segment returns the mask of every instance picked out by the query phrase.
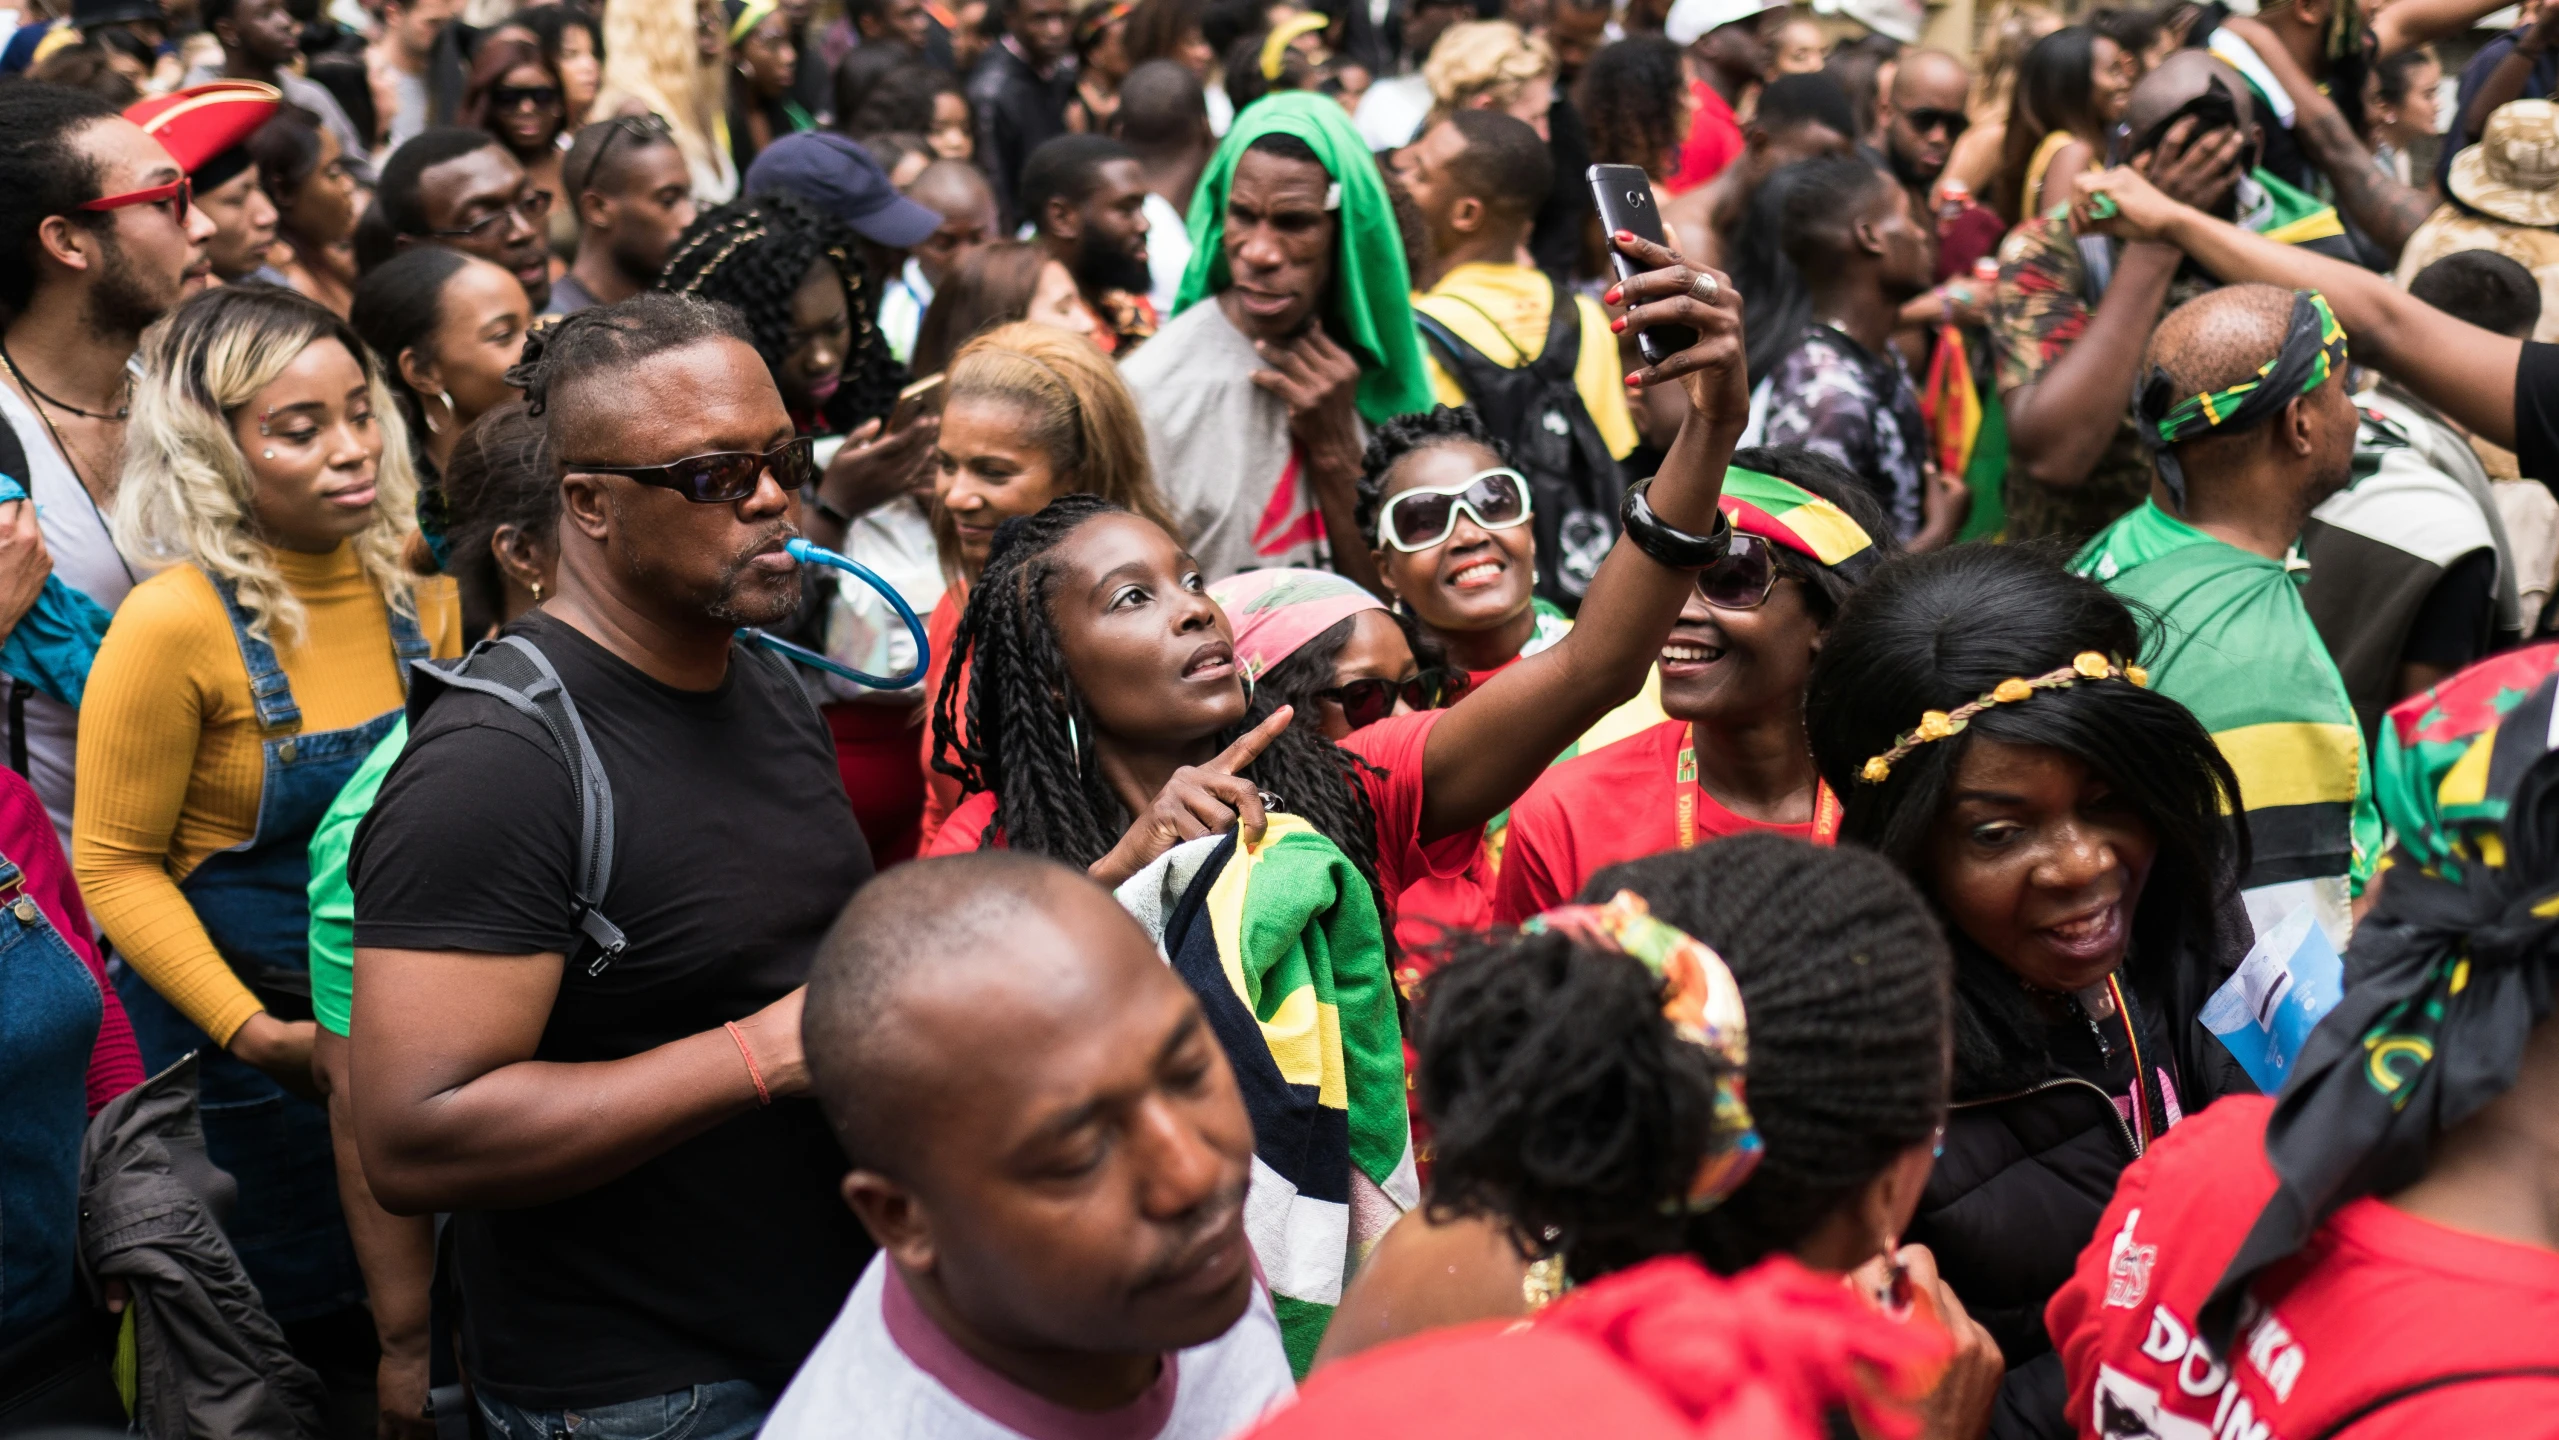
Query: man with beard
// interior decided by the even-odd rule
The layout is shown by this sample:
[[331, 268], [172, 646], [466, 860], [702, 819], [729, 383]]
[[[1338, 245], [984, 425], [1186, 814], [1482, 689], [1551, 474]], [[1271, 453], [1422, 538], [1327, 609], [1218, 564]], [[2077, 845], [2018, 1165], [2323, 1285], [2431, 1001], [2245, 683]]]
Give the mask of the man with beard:
[[[1966, 102], [1973, 79], [1962, 61], [1940, 50], [1915, 50], [1900, 57], [1884, 106], [1885, 155], [1895, 176], [1912, 197], [1916, 213], [1935, 216], [1938, 204], [1934, 191], [1955, 144], [1970, 126]], [[1974, 204], [1951, 220], [1937, 222], [1939, 242], [1938, 279], [1969, 275], [1975, 260], [1991, 253], [2005, 229], [1994, 210]]]
[[[190, 204], [182, 168], [162, 145], [98, 96], [21, 80], [0, 88], [0, 311], [10, 318], [0, 337], [0, 437], [0, 472], [21, 479], [32, 500], [0, 504], [0, 620], [13, 627], [34, 603], [48, 572], [111, 612], [138, 578], [117, 550], [108, 522], [121, 470], [131, 395], [130, 361], [143, 330], [178, 302], [190, 272], [202, 273], [215, 222]], [[14, 682], [5, 722], [12, 761], [33, 780], [69, 849], [77, 710], [63, 699]]]
[[1095, 336], [1106, 352], [1123, 358], [1156, 331], [1157, 314], [1147, 297], [1153, 283], [1148, 261], [1147, 176], [1135, 152], [1120, 141], [1096, 135], [1067, 135], [1048, 141], [1032, 153], [1022, 172], [1017, 200], [1044, 248], [1073, 274], [1084, 300], [1106, 328]]
[[[424, 131], [392, 153], [382, 168], [374, 215], [367, 218], [367, 228], [387, 233], [392, 248], [438, 244], [491, 261], [517, 277], [535, 314], [548, 308], [551, 290], [545, 222], [553, 196], [533, 185], [522, 165], [488, 131], [441, 127]], [[367, 234], [360, 228], [357, 239], [360, 264], [368, 271], [389, 255], [368, 252]]]
[[767, 1437], [973, 1437], [1123, 1433], [1165, 1440], [1223, 1440], [1293, 1391], [1268, 1290], [1257, 1278], [1242, 1215], [1254, 1134], [1235, 1081], [1196, 999], [1129, 915], [1090, 878], [1047, 859], [990, 851], [900, 866], [861, 892], [829, 935], [809, 978], [806, 1032], [812, 1084], [852, 1164], [841, 1193], [883, 1245], [835, 1323], [776, 1409]]
[[[2163, 311], [2209, 291], [2214, 280], [2168, 244], [2082, 240], [2074, 217], [2067, 215], [2029, 218], [2003, 239], [1990, 334], [2012, 447], [2005, 499], [2009, 539], [2061, 537], [2076, 545], [2139, 504], [2152, 490], [2153, 462], [2125, 403], [2140, 373], [2142, 344]], [[2116, 156], [2174, 197], [2272, 239], [2353, 260], [2336, 212], [2252, 164], [2259, 127], [2248, 87], [2233, 70], [2199, 50], [2174, 53], [2135, 86], [2127, 102]], [[2090, 423], [2097, 415], [2119, 415], [2113, 426]]]
[[653, 117], [620, 117], [584, 126], [561, 163], [562, 185], [580, 220], [577, 251], [568, 273], [551, 285], [549, 313], [568, 315], [593, 305], [619, 303], [645, 288], [657, 277], [674, 242], [692, 224], [696, 213], [689, 171], [670, 131]]
[[127, 108], [125, 115], [162, 143], [189, 174], [193, 204], [213, 219], [217, 231], [207, 244], [207, 283], [229, 284], [252, 280], [291, 287], [285, 275], [269, 266], [269, 253], [276, 242], [279, 211], [261, 187], [261, 176], [246, 143], [250, 136], [280, 109], [279, 91], [258, 82], [216, 81], [144, 100]]
[[[809, 1092], [800, 1039], [802, 985], [827, 927], [873, 870], [826, 729], [788, 664], [739, 640], [738, 627], [777, 624], [800, 604], [796, 493], [817, 475], [766, 368], [734, 312], [686, 296], [650, 292], [568, 317], [528, 346], [526, 397], [560, 469], [557, 592], [505, 633], [544, 662], [584, 722], [581, 766], [540, 722], [488, 693], [421, 682], [411, 734], [351, 847], [357, 984], [349, 1045], [356, 1136], [376, 1198], [395, 1214], [451, 1213], [450, 1252], [462, 1299], [461, 1341], [483, 1420], [495, 1435], [554, 1435], [571, 1428], [656, 1434], [678, 1415], [695, 1440], [745, 1440], [840, 1305], [873, 1247], [835, 1196], [844, 1163]], [[616, 848], [595, 906], [580, 905], [583, 769], [608, 793]]]

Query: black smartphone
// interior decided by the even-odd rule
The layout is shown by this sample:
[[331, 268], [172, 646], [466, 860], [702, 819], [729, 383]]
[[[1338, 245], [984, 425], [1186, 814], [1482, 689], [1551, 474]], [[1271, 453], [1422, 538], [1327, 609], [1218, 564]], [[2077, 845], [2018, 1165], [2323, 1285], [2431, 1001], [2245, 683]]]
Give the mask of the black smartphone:
[[[1667, 238], [1654, 199], [1650, 179], [1640, 167], [1616, 164], [1593, 164], [1586, 173], [1606, 236], [1623, 230], [1666, 248]], [[1637, 333], [1638, 348], [1648, 363], [1657, 364], [1697, 343], [1699, 336], [1690, 326], [1656, 325]], [[1639, 273], [1631, 260], [1616, 249], [1612, 241], [1607, 250], [1619, 282]]]

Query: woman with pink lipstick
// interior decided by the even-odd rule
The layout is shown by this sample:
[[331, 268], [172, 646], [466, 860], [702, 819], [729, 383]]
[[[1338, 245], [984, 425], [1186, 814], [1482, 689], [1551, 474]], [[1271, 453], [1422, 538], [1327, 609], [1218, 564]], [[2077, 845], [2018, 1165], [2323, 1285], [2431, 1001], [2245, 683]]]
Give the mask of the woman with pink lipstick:
[[1578, 754], [1557, 762], [1511, 811], [1499, 854], [1492, 918], [1514, 924], [1564, 901], [1605, 865], [1762, 828], [1828, 845], [1837, 835], [1842, 805], [1816, 773], [1804, 725], [1803, 688], [1828, 626], [1860, 580], [1898, 547], [1874, 490], [1839, 463], [1800, 445], [1737, 451], [1720, 505], [1737, 532], [1734, 553], [1700, 575], [1659, 657], [1661, 720], [1611, 744], [1585, 739]]
[[[1660, 472], [1628, 493], [1625, 535], [1604, 560], [1573, 632], [1445, 708], [1387, 716], [1336, 743], [1258, 676], [1239, 670], [1232, 620], [1210, 596], [1200, 563], [1160, 524], [1071, 496], [999, 535], [961, 621], [953, 662], [973, 667], [964, 709], [947, 681], [935, 704], [937, 755], [958, 767], [969, 794], [933, 842], [937, 853], [1001, 843], [1067, 860], [1114, 886], [1181, 841], [1234, 827], [1255, 841], [1272, 807], [1305, 816], [1362, 870], [1391, 926], [1403, 893], [1426, 878], [1482, 881], [1481, 826], [1516, 800], [1559, 750], [1639, 689], [1699, 570], [1722, 557], [1732, 539], [1714, 503], [1743, 418], [1738, 302], [1720, 276], [1684, 265], [1664, 249], [1621, 233], [1614, 242], [1647, 270], [1625, 282], [1634, 326], [1676, 323], [1700, 332], [1699, 343], [1629, 377], [1638, 384], [1680, 384], [1688, 414]], [[1379, 675], [1391, 707], [1410, 668]]]
[[253, 286], [215, 290], [183, 304], [149, 339], [113, 522], [125, 553], [164, 568], [133, 590], [99, 650], [83, 699], [79, 746], [88, 763], [75, 807], [75, 870], [95, 918], [131, 969], [118, 985], [148, 1070], [158, 1071], [192, 1049], [200, 1054], [203, 1127], [209, 1158], [237, 1179], [240, 1199], [228, 1234], [269, 1310], [296, 1342], [371, 1323], [336, 1189], [326, 1111], [310, 1099], [315, 1036], [307, 953], [308, 840], [342, 785], [401, 713], [406, 662], [460, 653], [459, 613], [450, 580], [418, 581], [400, 561], [414, 526], [415, 484], [405, 433], [380, 366], [347, 323], [290, 290]]
[[1877, 571], [1832, 625], [1806, 688], [1805, 714], [1822, 777], [1846, 802], [1840, 835], [1899, 863], [1944, 919], [1956, 956], [1953, 1112], [1908, 1237], [1933, 1249], [1943, 1276], [1997, 1339], [2008, 1362], [2002, 1414], [2060, 1415], [2061, 1366], [2044, 1329], [2044, 1310], [2091, 1239], [2122, 1172], [2163, 1132], [2221, 1096], [2254, 1088], [2196, 1015], [2245, 951], [2249, 932], [2235, 895], [2246, 843], [2225, 817], [2238, 808], [2237, 780], [2209, 735], [2186, 708], [2146, 688], [2139, 625], [2120, 600], [2030, 550], [1973, 546], [1907, 558]]

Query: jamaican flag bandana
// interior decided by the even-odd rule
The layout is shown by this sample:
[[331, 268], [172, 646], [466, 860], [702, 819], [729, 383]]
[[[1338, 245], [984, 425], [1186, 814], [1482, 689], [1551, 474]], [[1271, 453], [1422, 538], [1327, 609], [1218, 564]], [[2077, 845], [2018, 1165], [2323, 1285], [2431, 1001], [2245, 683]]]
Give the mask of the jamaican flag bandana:
[[2378, 800], [2399, 841], [2379, 901], [2357, 927], [2345, 960], [2344, 996], [2310, 1036], [2267, 1126], [2266, 1151], [2280, 1182], [2202, 1310], [2204, 1332], [2226, 1346], [2249, 1281], [2302, 1246], [2332, 1213], [2355, 1198], [2398, 1191], [2424, 1175], [2435, 1141], [2513, 1086], [2530, 1032], [2551, 1012], [2559, 975], [2559, 667], [2559, 642], [2488, 659], [2388, 711], [2381, 726]]
[[2297, 291], [2286, 337], [2278, 354], [2258, 369], [2255, 377], [2219, 391], [2181, 395], [2173, 379], [2156, 366], [2151, 368], [2138, 395], [2138, 408], [2145, 435], [2155, 449], [2158, 474], [2182, 511], [2186, 500], [2185, 478], [2173, 452], [2176, 445], [2216, 432], [2241, 432], [2265, 421], [2297, 397], [2308, 393], [2346, 367], [2347, 337], [2323, 297], [2313, 291]]

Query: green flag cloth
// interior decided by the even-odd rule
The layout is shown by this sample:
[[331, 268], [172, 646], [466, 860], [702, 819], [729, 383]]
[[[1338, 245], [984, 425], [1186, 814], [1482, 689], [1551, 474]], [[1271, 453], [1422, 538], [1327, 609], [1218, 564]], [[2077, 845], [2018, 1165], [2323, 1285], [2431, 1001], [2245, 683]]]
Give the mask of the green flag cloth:
[[1362, 417], [1373, 426], [1400, 414], [1431, 410], [1434, 404], [1410, 307], [1411, 279], [1391, 203], [1374, 159], [1343, 107], [1327, 95], [1293, 91], [1270, 94], [1238, 115], [1198, 182], [1187, 219], [1192, 253], [1172, 310], [1177, 314], [1216, 294], [1230, 283], [1222, 243], [1229, 189], [1240, 157], [1257, 140], [1268, 135], [1289, 135], [1308, 145], [1339, 186], [1338, 241], [1324, 315], [1331, 336], [1349, 348], [1362, 367], [1355, 400]]
[[2376, 862], [2382, 835], [2361, 731], [2343, 681], [2300, 599], [2293, 565], [2265, 558], [2213, 538], [2146, 501], [2093, 538], [2071, 565], [2151, 613], [2150, 687], [2186, 705], [2211, 734], [2240, 781], [2252, 852], [2247, 890], [2341, 876], [2358, 890]]

